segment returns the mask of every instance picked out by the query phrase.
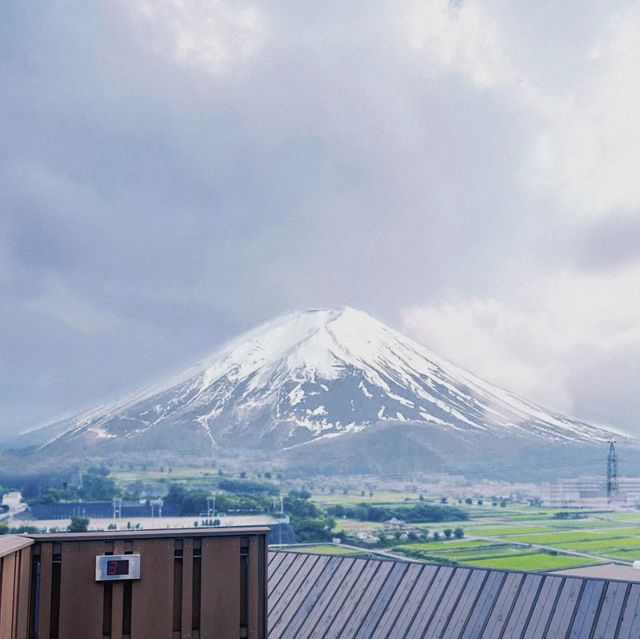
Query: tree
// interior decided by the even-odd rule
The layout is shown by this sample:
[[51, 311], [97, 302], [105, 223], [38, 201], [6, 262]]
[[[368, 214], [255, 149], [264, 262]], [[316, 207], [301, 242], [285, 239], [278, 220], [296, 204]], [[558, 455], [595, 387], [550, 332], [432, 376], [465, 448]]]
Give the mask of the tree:
[[480, 506], [484, 505], [483, 504], [483, 500], [482, 499], [478, 499], [477, 501], [477, 505]]
[[73, 533], [82, 532], [87, 532], [90, 521], [89, 519], [77, 516], [72, 516], [70, 524], [68, 527], [68, 532], [75, 532]]
[[143, 493], [145, 489], [143, 482], [139, 480], [136, 480], [129, 484], [123, 494], [123, 499], [133, 501], [139, 500]]
[[110, 470], [104, 466], [99, 467], [90, 467], [86, 472], [82, 474], [82, 485], [78, 491], [81, 498], [87, 501], [108, 501], [112, 500], [116, 493], [116, 488], [114, 480], [109, 478]]
[[503, 500], [500, 501], [500, 507], [505, 508], [507, 505], [507, 501], [503, 499]]
[[464, 500], [466, 505], [471, 505], [473, 504], [473, 500], [471, 498], [467, 498]]
[[303, 519], [301, 520], [292, 520], [293, 525], [296, 537], [299, 542], [308, 542], [329, 540], [331, 538], [330, 525], [325, 520], [319, 519]]
[[441, 536], [439, 532], [435, 532], [433, 535], [433, 540], [435, 541], [439, 541], [441, 540]]
[[448, 528], [447, 528], [443, 530], [443, 532], [447, 540], [448, 540], [451, 538], [453, 531], [452, 529]]
[[447, 504], [448, 502], [448, 498], [446, 497], [441, 497], [440, 502], [442, 504]]
[[464, 536], [464, 530], [460, 527], [458, 527], [454, 529], [453, 533], [455, 538], [458, 539], [462, 539]]

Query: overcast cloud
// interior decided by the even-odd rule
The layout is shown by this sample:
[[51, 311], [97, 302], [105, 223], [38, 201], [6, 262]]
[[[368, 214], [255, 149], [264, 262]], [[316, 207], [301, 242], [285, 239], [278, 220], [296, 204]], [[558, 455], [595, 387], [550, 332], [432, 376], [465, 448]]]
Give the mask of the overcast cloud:
[[633, 2], [491, 0], [350, 2], [192, 0], [6, 1], [0, 3], [0, 280], [3, 302], [0, 318], [0, 433], [6, 435], [63, 416], [180, 369], [243, 330], [289, 309], [348, 304], [368, 311], [485, 378], [574, 416], [623, 428], [639, 435], [640, 311], [640, 8]]

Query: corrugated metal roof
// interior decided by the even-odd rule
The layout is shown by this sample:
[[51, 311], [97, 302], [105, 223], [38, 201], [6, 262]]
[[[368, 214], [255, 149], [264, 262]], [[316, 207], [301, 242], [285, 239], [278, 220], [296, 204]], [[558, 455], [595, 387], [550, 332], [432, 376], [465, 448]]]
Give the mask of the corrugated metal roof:
[[415, 638], [438, 639], [640, 639], [640, 583], [576, 577], [432, 565], [380, 560], [322, 556], [288, 552], [270, 552], [269, 557], [269, 639], [388, 639]]

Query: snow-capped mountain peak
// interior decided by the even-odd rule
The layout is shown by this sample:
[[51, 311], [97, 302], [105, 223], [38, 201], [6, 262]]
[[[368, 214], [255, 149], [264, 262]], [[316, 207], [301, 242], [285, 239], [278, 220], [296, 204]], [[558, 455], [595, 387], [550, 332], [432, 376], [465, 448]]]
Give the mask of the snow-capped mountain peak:
[[249, 445], [290, 448], [350, 433], [356, 433], [381, 424], [435, 427], [442, 431], [534, 440], [601, 442], [612, 436], [610, 432], [557, 415], [485, 382], [451, 364], [362, 311], [343, 306], [339, 309], [292, 312], [265, 324], [228, 343], [211, 356], [163, 384], [131, 394], [78, 417], [55, 442], [77, 440], [99, 442], [162, 442], [165, 447], [176, 437], [213, 448], [245, 442]]

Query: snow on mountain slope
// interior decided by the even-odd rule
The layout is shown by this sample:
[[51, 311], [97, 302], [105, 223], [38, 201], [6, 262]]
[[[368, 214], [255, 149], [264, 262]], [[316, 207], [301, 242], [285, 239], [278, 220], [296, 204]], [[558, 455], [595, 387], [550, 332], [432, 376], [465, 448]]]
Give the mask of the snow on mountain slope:
[[338, 309], [294, 312], [263, 325], [229, 343], [211, 357], [165, 383], [132, 394], [77, 417], [67, 430], [49, 443], [69, 442], [79, 438], [96, 442], [139, 441], [150, 445], [169, 432], [210, 447], [243, 443], [283, 448], [303, 445], [311, 441], [361, 431], [375, 424], [427, 424], [445, 430], [535, 440], [595, 443], [610, 439], [612, 432], [554, 414], [508, 392], [501, 390], [450, 364], [365, 313], [346, 307]]

